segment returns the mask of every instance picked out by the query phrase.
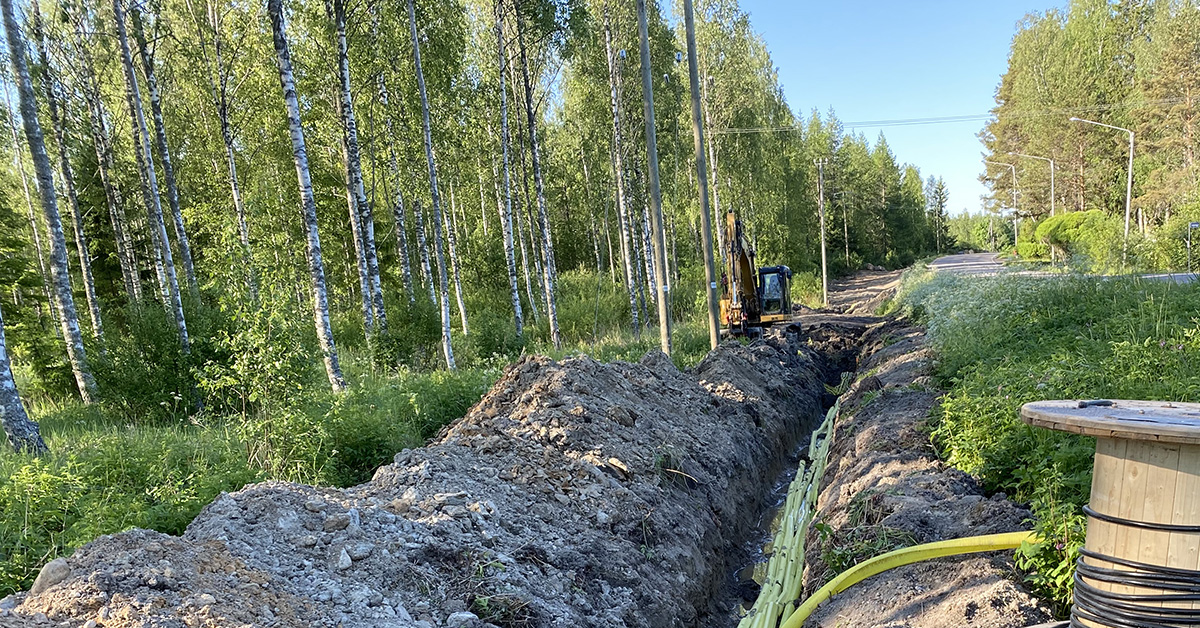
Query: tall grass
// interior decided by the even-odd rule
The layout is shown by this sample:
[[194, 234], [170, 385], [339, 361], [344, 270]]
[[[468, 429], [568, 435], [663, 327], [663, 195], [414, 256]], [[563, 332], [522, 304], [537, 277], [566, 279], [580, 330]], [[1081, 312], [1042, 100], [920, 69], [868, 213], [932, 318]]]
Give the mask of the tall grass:
[[1028, 426], [1019, 421], [1019, 407], [1026, 402], [1049, 399], [1104, 398], [1200, 401], [1200, 286], [1125, 278], [1104, 280], [1078, 277], [1037, 278], [1014, 276], [983, 278], [929, 273], [919, 268], [907, 274], [893, 306], [923, 318], [938, 358], [937, 374], [948, 389], [933, 424], [933, 440], [950, 464], [980, 477], [988, 491], [1002, 491], [1033, 506], [1039, 530], [1048, 541], [1022, 551], [1021, 564], [1037, 570], [1031, 582], [1047, 596], [1064, 604], [1069, 603], [1075, 550], [1082, 543], [1084, 519], [1079, 508], [1088, 500], [1095, 440]]

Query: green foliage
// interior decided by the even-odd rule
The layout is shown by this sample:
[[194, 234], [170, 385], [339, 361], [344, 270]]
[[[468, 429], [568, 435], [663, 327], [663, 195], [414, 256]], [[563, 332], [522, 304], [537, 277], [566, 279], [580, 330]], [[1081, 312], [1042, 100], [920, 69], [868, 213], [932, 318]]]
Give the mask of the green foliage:
[[1120, 220], [1097, 210], [1061, 214], [1048, 218], [1037, 227], [1035, 239], [1065, 254], [1073, 267], [1085, 272], [1105, 273], [1121, 269], [1121, 248], [1122, 228]]
[[1038, 569], [1032, 578], [1033, 585], [1062, 603], [1069, 599], [1070, 575], [1078, 542], [1082, 540], [1080, 507], [1088, 501], [1094, 443], [1093, 439], [1027, 426], [1017, 418], [1021, 404], [1042, 399], [1114, 398], [1200, 401], [1200, 286], [1128, 279], [1097, 280], [1085, 278], [965, 277], [916, 271], [906, 276], [895, 307], [923, 316], [939, 359], [938, 375], [949, 388], [932, 423], [934, 442], [948, 462], [979, 477], [988, 491], [1002, 491], [1034, 507], [1038, 531], [1051, 541], [1021, 551], [1023, 565]]

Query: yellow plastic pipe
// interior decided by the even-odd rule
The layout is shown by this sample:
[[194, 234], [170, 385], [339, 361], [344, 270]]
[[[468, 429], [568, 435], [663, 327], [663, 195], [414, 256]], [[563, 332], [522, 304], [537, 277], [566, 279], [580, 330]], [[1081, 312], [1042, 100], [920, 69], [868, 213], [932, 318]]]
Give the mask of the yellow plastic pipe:
[[939, 557], [985, 552], [1016, 549], [1024, 542], [1036, 542], [1037, 538], [1034, 532], [1027, 531], [980, 536], [942, 541], [896, 550], [862, 562], [840, 574], [810, 597], [779, 628], [800, 628], [821, 603], [865, 579], [894, 568]]

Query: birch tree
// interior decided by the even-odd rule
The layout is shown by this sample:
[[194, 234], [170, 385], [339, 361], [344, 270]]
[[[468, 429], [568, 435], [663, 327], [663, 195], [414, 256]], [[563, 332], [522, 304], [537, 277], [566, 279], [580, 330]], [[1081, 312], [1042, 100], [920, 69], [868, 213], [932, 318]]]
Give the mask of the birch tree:
[[113, 181], [114, 158], [98, 81], [94, 69], [94, 64], [85, 34], [85, 21], [88, 11], [80, 6], [72, 6], [71, 15], [75, 35], [74, 58], [78, 61], [76, 66], [82, 77], [82, 92], [88, 112], [89, 128], [96, 154], [98, 175], [104, 192], [114, 234], [116, 252], [127, 297], [131, 303], [140, 303], [142, 299], [140, 272], [121, 193]]
[[500, 137], [502, 160], [503, 203], [500, 208], [500, 220], [503, 234], [505, 255], [509, 279], [511, 297], [513, 306], [516, 334], [519, 339], [523, 336], [523, 318], [516, 267], [513, 237], [512, 196], [510, 170], [508, 113], [505, 79], [507, 57], [503, 27], [502, 0], [495, 0], [495, 32], [497, 39], [499, 70], [500, 122], [501, 128]]
[[438, 269], [438, 281], [440, 285], [440, 298], [443, 344], [443, 350], [448, 369], [455, 370], [455, 365], [451, 341], [451, 332], [448, 284], [445, 261], [442, 249], [443, 225], [441, 215], [436, 164], [432, 141], [431, 123], [427, 91], [421, 63], [420, 47], [413, 0], [408, 0], [407, 5], [417, 81], [421, 103], [424, 137], [424, 145], [428, 167], [431, 195], [434, 246]]
[[638, 307], [636, 293], [636, 277], [631, 247], [630, 228], [626, 196], [620, 114], [619, 87], [620, 79], [612, 43], [611, 21], [606, 4], [604, 17], [605, 47], [609, 78], [610, 101], [612, 112], [613, 144], [611, 156], [618, 217], [620, 248], [630, 306], [631, 323], [635, 336], [640, 338], [640, 329]]
[[[44, 454], [49, 450], [41, 436], [38, 424], [30, 419], [20, 398], [11, 367], [11, 363], [7, 351], [2, 312], [0, 312], [0, 425], [3, 429], [9, 443], [14, 450], [35, 454]], [[11, 0], [4, 0], [6, 11], [10, 11]]]
[[[332, 16], [336, 26], [339, 81], [339, 110], [341, 115], [346, 153], [346, 166], [351, 206], [352, 222], [357, 218], [359, 232], [356, 237], [360, 239], [365, 266], [368, 294], [374, 320], [380, 331], [386, 329], [387, 321], [383, 302], [381, 281], [374, 235], [374, 224], [372, 208], [366, 197], [361, 162], [361, 152], [351, 86], [346, 25], [346, 0], [332, 0]], [[374, 330], [368, 329], [368, 335]]]
[[393, 214], [397, 253], [401, 263], [402, 278], [406, 293], [410, 304], [415, 301], [415, 297], [409, 259], [409, 251], [406, 226], [406, 213], [403, 200], [398, 162], [394, 142], [395, 134], [392, 118], [388, 111], [389, 99], [385, 81], [382, 74], [378, 78], [378, 87], [380, 102], [385, 112], [385, 122], [388, 139], [387, 144], [390, 172], [395, 190], [395, 198], [393, 204]]
[[157, 176], [132, 58], [121, 0], [113, 0], [114, 13], [120, 51], [125, 78], [125, 94], [130, 113], [135, 142], [135, 159], [138, 163], [143, 196], [147, 206], [151, 235], [157, 246], [155, 264], [162, 267], [159, 289], [163, 291], [164, 304], [174, 316], [181, 346], [185, 354], [190, 352], [190, 344], [174, 261], [164, 221], [158, 187]]
[[[131, 23], [146, 81], [155, 133], [155, 139], [163, 169], [164, 180], [181, 260], [188, 285], [193, 294], [199, 295], [191, 249], [180, 207], [178, 188], [163, 121], [161, 100], [155, 70], [153, 51], [149, 46], [145, 36], [141, 12], [134, 1], [130, 13]], [[173, 264], [168, 264], [166, 258], [170, 258], [168, 240], [164, 237], [162, 241], [164, 248], [164, 262], [173, 268]], [[149, 166], [153, 169], [153, 160], [147, 139], [146, 159]], [[119, 19], [119, 31], [124, 31], [124, 21]], [[132, 61], [129, 69], [132, 73]], [[174, 270], [168, 270], [169, 275]]]
[[98, 340], [103, 340], [103, 327], [89, 252], [83, 226], [82, 214], [76, 191], [74, 175], [70, 161], [64, 119], [65, 111], [60, 111], [60, 103], [57, 90], [57, 75], [50, 58], [39, 3], [35, 0], [32, 4], [34, 35], [38, 52], [42, 60], [45, 89], [50, 117], [59, 153], [59, 167], [70, 209], [75, 240], [93, 337]]
[[[58, 307], [60, 323], [67, 354], [80, 396], [84, 403], [90, 403], [95, 399], [96, 385], [89, 368], [71, 288], [65, 239], [59, 214], [51, 164], [46, 151], [43, 133], [37, 115], [37, 106], [26, 58], [26, 45], [14, 13], [12, 0], [0, 0], [12, 69], [17, 82], [19, 105], [25, 133], [26, 143], [30, 152], [40, 193], [42, 210], [48, 233], [50, 266], [54, 300]], [[6, 366], [8, 361], [6, 354], [3, 361]]]
[[531, 162], [533, 170], [538, 212], [538, 221], [541, 234], [542, 256], [544, 269], [543, 282], [551, 339], [556, 349], [561, 349], [562, 339], [557, 316], [556, 283], [556, 271], [553, 245], [548, 216], [542, 169], [540, 159], [536, 120], [536, 112], [533, 101], [533, 89], [530, 77], [527, 50], [524, 35], [523, 19], [520, 13], [518, 0], [513, 0], [520, 61], [525, 96], [527, 123], [530, 145]]
[[[453, 223], [460, 222], [455, 218], [451, 223], [451, 228], [447, 229], [447, 240], [456, 299], [464, 335], [469, 335], [469, 330], [460, 277], [459, 262], [457, 251], [457, 238], [455, 234], [456, 229]], [[451, 217], [454, 218], [455, 207], [453, 182], [451, 182], [450, 192], [451, 196]]]
[[330, 320], [328, 299], [311, 177], [289, 47], [286, 37], [286, 24], [281, 0], [268, 0], [267, 4], [283, 97], [287, 113], [293, 160], [296, 169], [306, 240], [306, 254], [313, 297], [313, 309], [316, 332], [321, 349], [328, 379], [334, 392], [343, 391], [346, 387], [341, 371]]
[[[235, 142], [230, 122], [230, 99], [229, 80], [232, 70], [226, 68], [222, 45], [222, 12], [212, 0], [206, 2], [204, 19], [197, 17], [191, 0], [187, 0], [186, 4], [196, 26], [200, 47], [200, 55], [206, 67], [205, 75], [216, 111], [227, 164], [227, 174], [236, 217], [242, 261], [246, 268], [247, 278], [252, 299], [257, 299], [257, 275], [253, 267], [253, 259], [251, 253], [246, 212], [237, 171]], [[212, 31], [212, 57], [208, 52], [207, 31]]]

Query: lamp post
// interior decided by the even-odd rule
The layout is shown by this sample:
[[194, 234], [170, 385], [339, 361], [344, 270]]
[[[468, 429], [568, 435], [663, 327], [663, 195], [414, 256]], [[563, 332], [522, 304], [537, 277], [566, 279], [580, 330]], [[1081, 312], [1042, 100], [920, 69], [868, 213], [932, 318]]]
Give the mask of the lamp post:
[[1014, 228], [1014, 247], [1016, 246], [1019, 234], [1017, 230], [1018, 211], [1017, 200], [1017, 178], [1015, 165], [1009, 163], [988, 161], [984, 160], [986, 164], [1009, 167], [1011, 171], [1013, 184], [1012, 192], [1013, 200]]
[[1054, 160], [1049, 158], [1009, 151], [1008, 155], [1040, 160], [1048, 163], [1050, 167], [1050, 215], [1055, 216], [1055, 169]]
[[1127, 173], [1127, 183], [1122, 258], [1123, 265], [1127, 262], [1128, 242], [1130, 224], [1133, 169], [1134, 145], [1135, 134], [1133, 130], [1075, 117], [1071, 117], [1069, 121], [1085, 123], [1125, 132], [1129, 134], [1129, 151]]

